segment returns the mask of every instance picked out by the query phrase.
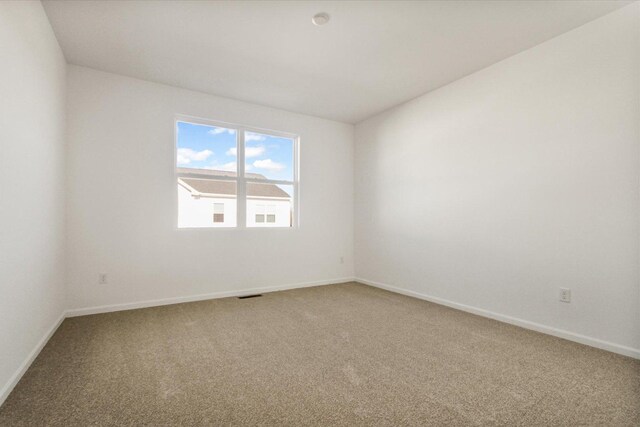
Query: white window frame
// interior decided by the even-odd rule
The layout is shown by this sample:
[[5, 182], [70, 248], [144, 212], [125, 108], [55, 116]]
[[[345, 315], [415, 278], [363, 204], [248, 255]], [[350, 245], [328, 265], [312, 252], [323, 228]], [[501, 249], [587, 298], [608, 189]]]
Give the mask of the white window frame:
[[[299, 167], [300, 149], [299, 144], [300, 136], [291, 133], [231, 123], [183, 115], [176, 115], [174, 119], [174, 184], [180, 177], [230, 181], [236, 182], [236, 191], [237, 215], [235, 227], [204, 227], [208, 229], [220, 230], [225, 229], [293, 229], [299, 227]], [[237, 177], [215, 176], [195, 173], [178, 173], [177, 158], [178, 139], [177, 126], [178, 122], [184, 122], [193, 124], [226, 128], [235, 130], [237, 137], [236, 141], [237, 147]], [[269, 136], [288, 138], [293, 140], [293, 181], [253, 178], [246, 178], [245, 173], [245, 132], [250, 132], [262, 134]], [[293, 186], [292, 217], [291, 227], [247, 227], [247, 202], [246, 191], [247, 183], [286, 185]], [[175, 220], [176, 228], [181, 230], [188, 229], [196, 229], [200, 230], [204, 228], [178, 228], [178, 200], [176, 195], [176, 216]]]

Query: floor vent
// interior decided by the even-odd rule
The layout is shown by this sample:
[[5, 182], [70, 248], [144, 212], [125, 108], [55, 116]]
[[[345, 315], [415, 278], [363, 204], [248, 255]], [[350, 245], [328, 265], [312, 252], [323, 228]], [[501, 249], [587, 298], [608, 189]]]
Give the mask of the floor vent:
[[239, 296], [238, 299], [246, 299], [251, 298], [262, 297], [262, 294], [253, 294], [251, 295]]

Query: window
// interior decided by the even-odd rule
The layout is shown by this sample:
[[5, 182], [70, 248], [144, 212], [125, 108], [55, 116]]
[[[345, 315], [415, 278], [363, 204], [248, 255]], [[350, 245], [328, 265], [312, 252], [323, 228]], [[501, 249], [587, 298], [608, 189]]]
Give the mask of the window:
[[255, 220], [256, 224], [265, 224], [263, 223], [272, 224], [276, 224], [276, 213], [277, 209], [276, 205], [273, 204], [269, 205], [256, 205], [255, 212]]
[[257, 205], [256, 208], [256, 212], [255, 216], [256, 220], [255, 219], [256, 223], [264, 223], [265, 221], [265, 209], [264, 205]]
[[224, 223], [224, 203], [214, 203], [213, 208], [213, 222], [216, 223]]
[[276, 213], [276, 206], [274, 205], [268, 205], [266, 211], [267, 211], [266, 218], [266, 222], [269, 223], [275, 223]]
[[178, 228], [229, 227], [294, 227], [296, 218], [297, 164], [298, 138], [293, 135], [195, 119], [178, 119], [175, 124], [176, 140], [176, 168], [178, 195]]

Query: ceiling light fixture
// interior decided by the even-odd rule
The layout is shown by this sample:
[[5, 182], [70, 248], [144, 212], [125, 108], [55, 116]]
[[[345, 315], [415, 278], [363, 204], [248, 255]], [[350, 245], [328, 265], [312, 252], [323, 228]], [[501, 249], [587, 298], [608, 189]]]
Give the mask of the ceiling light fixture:
[[319, 26], [325, 25], [330, 20], [330, 16], [326, 13], [322, 12], [324, 13], [319, 13], [313, 16], [312, 21], [314, 25]]

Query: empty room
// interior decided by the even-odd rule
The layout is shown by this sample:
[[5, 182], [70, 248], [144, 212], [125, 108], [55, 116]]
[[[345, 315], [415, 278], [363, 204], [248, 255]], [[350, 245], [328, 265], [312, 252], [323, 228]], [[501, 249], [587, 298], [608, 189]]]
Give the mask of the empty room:
[[640, 426], [640, 1], [605, 0], [457, 1], [114, 1], [0, 0], [0, 426]]

